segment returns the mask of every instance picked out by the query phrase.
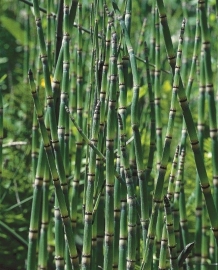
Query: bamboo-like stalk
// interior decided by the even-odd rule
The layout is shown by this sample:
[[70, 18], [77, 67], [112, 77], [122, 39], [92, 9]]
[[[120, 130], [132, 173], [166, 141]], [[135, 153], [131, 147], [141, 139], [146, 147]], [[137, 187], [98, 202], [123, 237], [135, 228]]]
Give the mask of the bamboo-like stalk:
[[130, 36], [131, 30], [131, 21], [132, 5], [132, 0], [128, 0], [126, 1], [125, 14], [125, 25], [129, 36]]
[[[114, 248], [113, 261], [113, 269], [118, 269], [119, 255], [119, 244], [120, 224], [120, 204], [121, 206], [120, 199], [120, 182], [116, 177], [114, 184], [114, 245], [113, 250]], [[121, 153], [120, 146], [121, 142], [119, 141], [118, 140], [117, 145], [118, 149], [116, 157], [116, 171], [120, 173], [120, 168], [122, 159], [121, 158]], [[118, 134], [120, 134], [120, 130], [118, 130]], [[121, 136], [119, 135], [118, 135], [119, 137]]]
[[[84, 126], [83, 125], [83, 84], [82, 63], [82, 32], [81, 28], [82, 20], [82, 5], [80, 1], [78, 4], [78, 34], [77, 55], [77, 83], [76, 87], [77, 103], [77, 108], [76, 106], [77, 114], [77, 120], [80, 127]], [[72, 198], [71, 205], [75, 207], [71, 207], [71, 220], [73, 225], [74, 231], [75, 231], [77, 219], [77, 209], [76, 205], [78, 204], [79, 192], [78, 190], [79, 186], [80, 175], [81, 163], [81, 159], [83, 148], [83, 141], [81, 136], [78, 132], [76, 139], [76, 152], [74, 168], [74, 177], [72, 183]]]
[[27, 75], [29, 66], [30, 58], [29, 44], [30, 36], [30, 24], [29, 7], [25, 5], [25, 23], [25, 27], [24, 44], [24, 54], [23, 71], [23, 79], [24, 83], [27, 83], [28, 80]]
[[201, 270], [205, 270], [208, 269], [209, 250], [209, 237], [207, 233], [208, 229], [209, 229], [209, 225], [207, 211], [206, 206], [207, 205], [203, 204], [202, 209], [202, 234], [201, 251]]
[[162, 25], [163, 35], [165, 43], [168, 60], [173, 72], [174, 73], [176, 61], [176, 56], [174, 51], [171, 37], [168, 23], [165, 6], [164, 5], [163, 0], [157, 0], [157, 4], [159, 15], [160, 21]]
[[[126, 269], [127, 236], [127, 209], [126, 188], [123, 183], [120, 183], [120, 221], [119, 242], [119, 251], [118, 255], [119, 255], [118, 269]], [[126, 117], [127, 95], [127, 88], [125, 82], [124, 66], [124, 62], [120, 53], [118, 56], [118, 66], [119, 88], [119, 102], [118, 111], [123, 124], [123, 128], [125, 131], [126, 125]], [[120, 167], [121, 167], [121, 173], [124, 174], [124, 165], [122, 161]], [[121, 156], [121, 144], [120, 146], [119, 152]], [[119, 129], [119, 136], [121, 136], [121, 132]]]
[[161, 243], [160, 254], [158, 270], [165, 270], [166, 268], [166, 264], [167, 250], [167, 246], [168, 242], [167, 235], [166, 224], [164, 223], [162, 231]]
[[52, 5], [51, 0], [47, 0], [47, 28], [46, 39], [47, 37], [46, 44], [46, 48], [48, 56], [49, 62], [49, 69], [51, 72], [52, 68], [53, 61], [52, 52], [52, 44], [53, 46], [52, 39], [52, 29], [53, 17], [52, 13], [51, 8]]
[[143, 48], [144, 38], [146, 26], [147, 19], [145, 18], [144, 17], [143, 21], [140, 34], [139, 37], [139, 41], [138, 41], [136, 54], [140, 56], [142, 53], [143, 55]]
[[[217, 211], [215, 206], [211, 192], [210, 186], [207, 175], [201, 151], [199, 145], [199, 143], [192, 115], [189, 106], [186, 94], [181, 81], [180, 79], [180, 87], [178, 93], [179, 102], [182, 109], [184, 118], [186, 123], [187, 129], [189, 135], [197, 169], [200, 178], [201, 188], [205, 198], [206, 203], [213, 232], [217, 243], [218, 241], [218, 220], [216, 215]], [[169, 28], [167, 22], [166, 14], [164, 5], [162, 0], [158, 0], [159, 16], [163, 19], [161, 19], [163, 26], [165, 43], [168, 55], [168, 59], [170, 62], [173, 72], [174, 70], [174, 57], [172, 49], [173, 49], [170, 34]]]
[[[93, 212], [93, 200], [94, 190], [95, 174], [96, 158], [96, 154], [94, 150], [90, 149], [89, 165], [88, 172], [88, 178], [86, 194], [85, 212], [84, 225], [84, 238], [82, 256], [81, 269], [91, 269], [91, 254], [92, 234]], [[91, 138], [92, 143], [96, 146], [97, 145], [99, 129], [99, 113], [100, 107], [99, 109], [99, 104], [97, 104], [94, 114], [93, 118], [92, 135], [92, 140]]]
[[[175, 188], [173, 204], [173, 212], [174, 230], [177, 246], [177, 252], [180, 253], [182, 249], [182, 244], [180, 240], [181, 238], [182, 240], [180, 233], [180, 225], [181, 211], [180, 207], [181, 197], [182, 179], [184, 167], [185, 152], [184, 149], [183, 149], [180, 154], [177, 175], [175, 183]], [[185, 221], [186, 220], [182, 221], [185, 222]]]
[[[131, 123], [134, 139], [135, 152], [137, 165], [137, 170], [140, 190], [141, 216], [142, 221], [145, 221], [147, 218], [146, 205], [146, 201], [148, 201], [147, 197], [146, 186], [146, 182], [143, 163], [143, 156], [142, 151], [141, 140], [139, 130], [139, 112], [138, 108], [139, 90], [139, 81], [136, 64], [136, 60], [127, 29], [124, 21], [120, 13], [120, 11], [116, 3], [112, 2], [114, 10], [118, 15], [118, 20], [122, 29], [124, 33], [125, 42], [127, 50], [129, 55], [130, 63], [132, 71], [133, 79], [133, 93], [131, 107]], [[142, 240], [145, 242], [145, 239]]]
[[[200, 18], [202, 33], [202, 45], [204, 53], [204, 59], [206, 83], [206, 89], [207, 97], [209, 105], [209, 123], [211, 142], [212, 161], [213, 171], [213, 195], [215, 207], [218, 212], [218, 163], [217, 165], [218, 155], [217, 149], [218, 147], [218, 131], [216, 113], [216, 108], [214, 91], [213, 84], [213, 77], [211, 61], [210, 42], [210, 33], [208, 28], [206, 10], [206, 3], [199, 1], [198, 4], [200, 12]], [[218, 259], [217, 251], [218, 249], [218, 219], [217, 221], [217, 227], [214, 232], [217, 241], [217, 245], [215, 248], [215, 256], [213, 261]]]
[[161, 107], [160, 100], [161, 102], [160, 83], [160, 36], [159, 25], [159, 21], [157, 13], [157, 9], [155, 8], [155, 35], [155, 60], [154, 81], [154, 92], [155, 108], [155, 112], [156, 132], [156, 137], [157, 157], [157, 166], [159, 166], [161, 158], [163, 147], [162, 130], [161, 111]]
[[36, 173], [34, 184], [33, 197], [31, 212], [29, 231], [29, 235], [27, 260], [27, 270], [35, 269], [36, 265], [36, 250], [38, 238], [39, 223], [40, 215], [40, 210], [38, 206], [41, 202], [42, 192], [43, 177], [44, 171], [45, 155], [43, 147], [43, 143], [41, 143], [40, 147], [39, 156]]
[[39, 260], [38, 267], [43, 270], [43, 269], [47, 269], [48, 263], [48, 252], [47, 248], [48, 242], [48, 234], [49, 214], [49, 207], [48, 200], [49, 190], [50, 174], [48, 164], [46, 163], [44, 171], [43, 183], [42, 192], [42, 209], [41, 228], [40, 232], [39, 249]]
[[[126, 265], [127, 247], [127, 234], [128, 236], [127, 229], [127, 206], [126, 185], [123, 183], [121, 183], [121, 190], [120, 199], [121, 203], [120, 216], [120, 227], [119, 246], [119, 258], [118, 269], [120, 270], [124, 270], [126, 269]], [[124, 169], [122, 169], [121, 174], [123, 170]]]
[[122, 162], [124, 170], [126, 183], [127, 187], [127, 194], [128, 216], [128, 236], [127, 247], [128, 245], [127, 252], [127, 259], [126, 269], [135, 269], [136, 255], [136, 199], [133, 180], [130, 170], [126, 148], [126, 141], [125, 137], [126, 132], [123, 126], [122, 119], [119, 115], [118, 119], [120, 131], [120, 142]]
[[170, 257], [170, 265], [173, 270], [179, 269], [178, 265], [177, 254], [177, 245], [174, 232], [174, 225], [173, 220], [170, 203], [167, 197], [165, 195], [164, 198], [164, 204], [166, 219], [166, 226], [168, 238], [168, 245]]
[[[160, 81], [160, 38], [159, 23], [158, 12], [156, 7], [154, 11], [155, 15], [155, 60], [154, 81], [154, 90], [155, 112], [155, 121], [156, 137], [157, 159], [157, 167], [161, 166], [160, 165], [161, 157], [163, 149], [162, 128], [161, 106]], [[157, 264], [159, 257], [161, 241], [161, 237], [162, 219], [163, 215], [162, 211], [163, 209], [161, 206], [158, 211], [158, 215], [156, 233], [156, 259], [153, 266], [157, 268]]]
[[116, 131], [117, 124], [116, 123], [116, 99], [117, 91], [116, 93], [117, 81], [117, 39], [115, 31], [111, 36], [111, 44], [110, 67], [110, 79], [109, 100], [107, 120], [106, 146], [106, 183], [105, 206], [105, 231], [104, 254], [104, 269], [108, 270], [112, 268], [113, 254], [113, 247], [114, 227], [113, 223], [114, 201], [114, 142]]
[[43, 118], [43, 115], [36, 90], [34, 88], [34, 84], [31, 71], [29, 71], [29, 75], [30, 85], [33, 97], [35, 107], [37, 112], [37, 116], [41, 133], [43, 139], [43, 143], [51, 173], [52, 178], [55, 188], [56, 193], [63, 223], [69, 250], [72, 263], [75, 269], [78, 269], [78, 257], [73, 236], [72, 230], [65, 200], [63, 192], [61, 188], [61, 182], [60, 182], [58, 173], [56, 168], [55, 161], [52, 151], [49, 138], [46, 130]]
[[[186, 246], [190, 243], [190, 237], [188, 227], [189, 229], [186, 211], [186, 204], [184, 188], [185, 185], [184, 180], [184, 173], [185, 155], [185, 150], [184, 148], [181, 152], [180, 157], [182, 163], [183, 160], [183, 163], [181, 167], [181, 178], [180, 197], [179, 205], [180, 211], [180, 222], [182, 238], [183, 245], [181, 243], [180, 248], [180, 250], [178, 247], [178, 252], [180, 252], [183, 246]], [[191, 252], [190, 253], [187, 257], [186, 262], [188, 270], [189, 269], [193, 269], [193, 262], [192, 258], [193, 256]]]
[[162, 202], [162, 194], [164, 179], [166, 171], [170, 153], [170, 147], [172, 139], [173, 131], [174, 121], [176, 110], [176, 103], [177, 93], [179, 86], [180, 72], [181, 58], [183, 38], [185, 22], [183, 21], [180, 33], [178, 49], [177, 53], [176, 66], [174, 78], [172, 95], [170, 109], [168, 124], [167, 129], [166, 136], [164, 144], [162, 157], [160, 166], [159, 166], [157, 178], [156, 185], [153, 198], [153, 205], [152, 210], [153, 214], [151, 218], [155, 220], [150, 221], [147, 240], [146, 244], [146, 248], [144, 253], [142, 265], [142, 269], [151, 269], [151, 256], [153, 241], [155, 234], [155, 227], [153, 227], [153, 224], [156, 224], [157, 216], [157, 211], [159, 207]]
[[[145, 171], [145, 179], [149, 179], [150, 177], [153, 166], [155, 149], [156, 149], [155, 130], [156, 123], [155, 114], [155, 108], [154, 95], [151, 78], [149, 66], [148, 49], [146, 42], [145, 43], [145, 51], [146, 69], [147, 79], [148, 89], [150, 108], [150, 144], [149, 153], [146, 170]], [[149, 221], [149, 217], [148, 215], [150, 207], [151, 209], [151, 204], [147, 206], [146, 213], [146, 220], [142, 221], [142, 226], [143, 232], [142, 230], [143, 235], [143, 239], [146, 239], [147, 235], [148, 225]]]
[[169, 177], [169, 182], [167, 192], [167, 196], [170, 201], [174, 196], [174, 183], [176, 175], [178, 160], [179, 150], [179, 146], [177, 146], [174, 156], [171, 168], [171, 171]]

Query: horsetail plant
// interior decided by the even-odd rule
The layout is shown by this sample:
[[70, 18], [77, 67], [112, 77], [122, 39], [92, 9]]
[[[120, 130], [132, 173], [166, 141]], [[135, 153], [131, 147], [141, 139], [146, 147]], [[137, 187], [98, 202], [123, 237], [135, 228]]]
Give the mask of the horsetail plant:
[[170, 203], [167, 197], [165, 195], [164, 198], [164, 204], [166, 219], [166, 224], [168, 239], [168, 245], [170, 256], [170, 261], [171, 269], [179, 269], [178, 264], [177, 249], [177, 245], [174, 232], [174, 225], [173, 220]]
[[[72, 263], [75, 269], [78, 269], [78, 257], [76, 249], [72, 231], [71, 224], [65, 200], [63, 191], [62, 191], [58, 173], [55, 164], [55, 160], [53, 155], [51, 146], [47, 131], [45, 127], [43, 114], [39, 101], [37, 93], [35, 90], [35, 88], [32, 76], [33, 76], [31, 71], [29, 71], [29, 75], [30, 85], [33, 97], [40, 129], [43, 141], [43, 146], [40, 148], [44, 147], [46, 154], [51, 174], [53, 182], [55, 187], [56, 193], [57, 198], [61, 214], [62, 221], [63, 221], [66, 238], [68, 242], [68, 246]], [[32, 269], [30, 265], [28, 269]], [[30, 232], [32, 232], [32, 229], [30, 229]], [[41, 152], [43, 153], [42, 149]], [[42, 178], [41, 176], [40, 179]]]
[[113, 224], [114, 200], [114, 142], [116, 131], [116, 121], [114, 121], [116, 118], [116, 112], [117, 78], [117, 37], [115, 31], [111, 36], [111, 44], [110, 67], [110, 78], [109, 99], [107, 120], [106, 145], [106, 182], [105, 205], [105, 231], [104, 254], [104, 269], [107, 270], [111, 269], [112, 265], [113, 257], [113, 244], [114, 228]]
[[[213, 3], [198, 1], [196, 10], [184, 0], [180, 3], [166, 4], [161, 0], [140, 3], [129, 0], [108, 2], [97, 0], [92, 2], [73, 0], [47, 1], [40, 8], [38, 0], [18, 0], [28, 5], [25, 10], [32, 9], [36, 33], [31, 30], [32, 19], [29, 13], [24, 23], [25, 39], [22, 43], [23, 49], [23, 72], [25, 78], [30, 65], [32, 70], [28, 73], [34, 108], [30, 108], [32, 116], [32, 132], [26, 131], [32, 138], [32, 170], [30, 174], [33, 185], [32, 205], [30, 218], [28, 243], [0, 220], [0, 227], [8, 232], [24, 246], [28, 244], [26, 270], [45, 269], [84, 269], [124, 270], [129, 269], [154, 270], [180, 269], [195, 270], [206, 269], [217, 260], [218, 227], [217, 208], [218, 202], [217, 175], [217, 112], [213, 83], [216, 78], [214, 67], [217, 61], [213, 54], [217, 51], [217, 44], [209, 41], [217, 37], [217, 26], [213, 15], [217, 8]], [[0, 176], [3, 189], [7, 188], [0, 200], [2, 204], [6, 195], [15, 190], [18, 202], [5, 210], [1, 208], [3, 214], [17, 207], [22, 211], [25, 200], [20, 200], [18, 191], [24, 189], [11, 180], [7, 185], [8, 172], [13, 162], [4, 158], [3, 153], [11, 153], [2, 144], [3, 137], [11, 133], [8, 123], [3, 129], [3, 107], [8, 107], [7, 102], [3, 105], [0, 78], [0, 164], [3, 168], [3, 176], [0, 168]], [[180, 20], [181, 15], [188, 19], [187, 32], [184, 36], [185, 19], [180, 30], [177, 34], [177, 23], [172, 29], [170, 24]], [[16, 96], [10, 95], [10, 104], [16, 104]], [[187, 144], [188, 135], [193, 156]], [[14, 142], [10, 144], [20, 150], [19, 145]], [[0, 24], [4, 26], [4, 18], [0, 16]], [[209, 179], [213, 179], [212, 189]], [[36, 73], [36, 82], [32, 79]], [[161, 131], [165, 131], [165, 140]], [[176, 52], [174, 44], [179, 47]], [[178, 107], [181, 113], [177, 116]]]
[[[96, 157], [96, 153], [91, 147], [90, 152], [89, 164], [88, 173], [88, 177], [86, 195], [85, 211], [85, 215], [84, 220], [85, 220], [84, 229], [84, 241], [81, 266], [81, 269], [91, 269], [91, 251], [92, 238], [93, 216], [93, 199], [94, 191], [95, 173]], [[99, 129], [99, 120], [100, 108], [99, 103], [98, 103], [94, 112], [92, 130], [92, 137], [91, 142], [92, 140], [93, 145], [97, 145]], [[92, 260], [94, 260], [93, 256]]]
[[126, 151], [125, 130], [123, 126], [122, 119], [118, 114], [118, 119], [120, 131], [120, 139], [121, 161], [123, 166], [126, 182], [127, 190], [127, 194], [128, 216], [128, 240], [127, 247], [128, 245], [127, 254], [127, 260], [126, 269], [134, 269], [135, 267], [136, 257], [136, 198], [134, 190], [134, 185], [132, 177], [130, 170], [127, 153]]
[[170, 109], [168, 124], [167, 129], [166, 136], [164, 144], [162, 157], [160, 165], [158, 169], [158, 173], [157, 178], [153, 199], [152, 213], [153, 211], [152, 219], [152, 223], [150, 220], [147, 239], [146, 244], [146, 248], [144, 252], [143, 258], [142, 269], [151, 269], [151, 256], [155, 234], [155, 228], [152, 224], [156, 224], [158, 212], [159, 207], [162, 202], [162, 194], [164, 179], [169, 158], [170, 151], [170, 147], [172, 139], [174, 121], [176, 110], [176, 100], [179, 83], [180, 76], [179, 76], [181, 60], [182, 46], [184, 30], [185, 23], [183, 20], [180, 34], [179, 41], [177, 56], [176, 61], [176, 66], [174, 78], [172, 95]]
[[[217, 235], [218, 227], [218, 221], [214, 213], [216, 213], [216, 209], [212, 195], [211, 190], [203, 160], [202, 153], [201, 153], [193, 119], [189, 106], [186, 94], [180, 77], [180, 85], [178, 93], [179, 102], [183, 112], [183, 116], [185, 120], [191, 144], [192, 149], [194, 154], [196, 166], [200, 180], [201, 188], [204, 195], [206, 204], [208, 209], [208, 212], [213, 232], [217, 243], [218, 241], [218, 233]], [[174, 66], [173, 62], [174, 56], [170, 53], [172, 53], [172, 42], [170, 36], [169, 28], [167, 22], [164, 4], [163, 4], [162, 0], [158, 0], [157, 4], [159, 12], [159, 16], [163, 18], [163, 30], [167, 32], [164, 34], [165, 43], [168, 56], [173, 72], [174, 70]], [[169, 48], [169, 44], [171, 44]]]
[[[134, 138], [135, 154], [136, 156], [137, 170], [139, 182], [141, 203], [141, 221], [146, 223], [147, 215], [145, 203], [147, 201], [147, 197], [145, 185], [145, 175], [143, 167], [143, 163], [141, 141], [139, 130], [139, 115], [137, 103], [138, 103], [139, 93], [139, 82], [136, 64], [136, 60], [131, 43], [128, 32], [123, 19], [120, 13], [120, 11], [117, 5], [113, 0], [112, 2], [114, 10], [118, 15], [118, 20], [122, 29], [124, 33], [125, 44], [129, 55], [130, 63], [132, 71], [133, 79], [133, 94], [131, 108], [131, 124]], [[143, 242], [145, 242], [145, 239], [143, 239]]]

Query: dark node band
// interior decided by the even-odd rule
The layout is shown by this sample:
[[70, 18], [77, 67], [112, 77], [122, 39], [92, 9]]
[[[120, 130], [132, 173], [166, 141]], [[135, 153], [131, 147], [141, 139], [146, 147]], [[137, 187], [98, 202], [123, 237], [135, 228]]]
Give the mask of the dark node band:
[[65, 215], [67, 216], [61, 216], [62, 219], [66, 219], [69, 218], [69, 215]]
[[202, 189], [206, 189], [210, 187], [210, 184], [209, 184], [205, 186], [204, 186], [200, 184]]
[[92, 212], [85, 212], [85, 215], [91, 216], [92, 214]]
[[114, 235], [115, 234], [111, 234], [105, 233], [104, 235], [109, 237], [113, 237]]
[[185, 99], [180, 99], [179, 102], [182, 103], [187, 102], [187, 98], [183, 98]]
[[78, 258], [78, 255], [74, 256], [70, 256], [70, 259], [74, 260]]
[[159, 15], [159, 18], [162, 19], [163, 19], [167, 17], [166, 14], [162, 14], [164, 15]]
[[114, 186], [114, 184], [106, 184], [106, 187], [110, 187], [113, 188]]
[[34, 233], [38, 233], [38, 230], [35, 230], [29, 229], [29, 232]]
[[82, 257], [85, 258], [91, 258], [91, 255], [88, 255], [82, 254]]
[[194, 141], [192, 142], [191, 140], [191, 145], [196, 145], [200, 142], [198, 141]]
[[57, 261], [61, 261], [65, 259], [64, 258], [59, 256], [55, 256], [55, 260]]

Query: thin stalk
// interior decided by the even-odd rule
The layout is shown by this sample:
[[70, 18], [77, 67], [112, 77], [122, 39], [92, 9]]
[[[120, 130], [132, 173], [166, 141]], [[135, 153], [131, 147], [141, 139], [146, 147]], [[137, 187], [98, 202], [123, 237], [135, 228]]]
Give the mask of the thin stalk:
[[130, 170], [127, 151], [126, 146], [126, 130], [125, 130], [122, 122], [122, 118], [118, 115], [118, 119], [120, 131], [120, 143], [121, 157], [121, 161], [123, 166], [125, 177], [127, 188], [127, 194], [128, 216], [128, 236], [127, 247], [128, 245], [127, 252], [127, 262], [126, 269], [135, 269], [136, 255], [136, 200], [132, 175]]
[[174, 120], [176, 112], [176, 104], [177, 92], [179, 87], [180, 71], [182, 48], [184, 30], [185, 22], [183, 21], [180, 34], [179, 41], [178, 49], [177, 53], [176, 66], [174, 78], [172, 95], [170, 109], [168, 124], [167, 129], [166, 136], [164, 144], [162, 156], [161, 163], [158, 169], [158, 173], [157, 178], [156, 185], [153, 198], [153, 202], [152, 212], [153, 214], [151, 218], [155, 220], [150, 221], [146, 245], [146, 248], [144, 252], [142, 265], [141, 269], [151, 269], [151, 256], [153, 243], [155, 235], [155, 228], [152, 224], [156, 224], [157, 217], [158, 211], [157, 211], [159, 207], [162, 202], [162, 195], [163, 185], [170, 153], [170, 147], [173, 135]]
[[42, 211], [41, 226], [39, 244], [39, 261], [38, 265], [40, 269], [45, 270], [43, 269], [47, 269], [48, 263], [48, 252], [47, 248], [48, 242], [48, 238], [47, 234], [48, 234], [49, 214], [49, 204], [48, 200], [49, 190], [50, 174], [48, 164], [46, 163], [45, 167], [43, 180], [42, 195]]
[[[191, 144], [192, 149], [194, 154], [196, 166], [200, 180], [201, 188], [204, 195], [205, 199], [213, 232], [217, 243], [218, 241], [218, 223], [217, 212], [211, 192], [210, 184], [209, 183], [202, 154], [199, 145], [199, 143], [193, 119], [189, 106], [186, 94], [181, 80], [180, 81], [180, 85], [178, 93], [179, 102], [182, 109], [184, 118], [186, 123], [188, 133], [190, 138]], [[167, 32], [164, 34], [165, 43], [167, 51], [169, 61], [171, 66], [174, 73], [174, 59], [175, 57], [172, 50], [173, 49], [172, 44], [169, 28], [167, 22], [166, 14], [164, 5], [162, 0], [158, 0], [157, 3], [158, 3], [159, 15], [162, 19], [163, 23], [163, 30]], [[206, 48], [208, 47], [206, 42], [205, 47]], [[209, 87], [211, 89], [210, 84]]]
[[[76, 71], [77, 75], [76, 96], [77, 94], [77, 120], [80, 127], [84, 126], [83, 125], [83, 83], [82, 62], [82, 31], [80, 25], [81, 27], [82, 21], [82, 5], [80, 1], [78, 4], [78, 33], [77, 38], [78, 36], [77, 53], [77, 67]], [[77, 207], [79, 195], [79, 186], [80, 176], [81, 162], [84, 142], [80, 134], [78, 133], [76, 137], [76, 149], [74, 169], [74, 177], [72, 183], [72, 199], [71, 203], [73, 207], [72, 206], [71, 213], [71, 219], [73, 224], [73, 228], [75, 232], [77, 220]]]
[[174, 270], [179, 269], [178, 265], [177, 252], [177, 244], [175, 238], [174, 229], [173, 218], [172, 216], [170, 203], [167, 197], [165, 195], [164, 197], [164, 203], [166, 219], [166, 224], [168, 239], [168, 245], [170, 256], [170, 264], [171, 268], [169, 269]]
[[113, 249], [114, 227], [113, 221], [114, 203], [114, 143], [117, 125], [116, 120], [117, 119], [116, 114], [116, 102], [117, 94], [116, 90], [117, 76], [117, 39], [115, 31], [111, 37], [111, 44], [110, 67], [110, 80], [109, 99], [107, 121], [106, 144], [106, 183], [105, 206], [105, 231], [104, 254], [104, 269], [108, 270], [112, 268], [113, 256]]
[[33, 197], [32, 204], [30, 221], [29, 234], [28, 238], [29, 238], [28, 246], [27, 263], [27, 270], [30, 270], [35, 269], [36, 265], [36, 252], [38, 237], [39, 224], [40, 216], [40, 208], [37, 206], [41, 204], [42, 192], [43, 176], [44, 172], [45, 154], [43, 147], [43, 143], [41, 143], [40, 147], [39, 156], [36, 173], [34, 184]]
[[169, 182], [167, 192], [167, 196], [170, 201], [171, 201], [174, 196], [174, 183], [176, 175], [177, 168], [178, 162], [179, 146], [177, 146], [174, 156], [171, 168], [171, 171], [169, 177]]
[[[42, 110], [39, 102], [38, 95], [35, 89], [34, 90], [34, 85], [32, 73], [33, 72], [29, 71], [29, 75], [30, 85], [34, 102], [35, 107], [37, 112], [37, 116], [41, 133], [43, 139], [43, 143], [47, 158], [51, 174], [55, 188], [56, 193], [63, 223], [69, 250], [72, 263], [76, 270], [77, 268], [78, 270], [78, 257], [76, 249], [72, 231], [70, 220], [65, 200], [63, 190], [62, 192], [61, 184], [63, 184], [63, 182], [61, 183], [59, 179], [59, 175], [57, 171], [54, 156], [52, 152], [52, 150], [49, 137], [45, 127]], [[34, 268], [29, 268], [32, 269]]]
[[[96, 155], [95, 151], [91, 148], [90, 150], [89, 163], [88, 174], [88, 178], [86, 194], [85, 210], [84, 227], [84, 236], [83, 247], [82, 256], [81, 269], [91, 269], [91, 255], [92, 239], [92, 235], [93, 213], [93, 199], [94, 191], [95, 173], [96, 159]], [[99, 125], [99, 113], [100, 107], [98, 103], [94, 112], [93, 121], [91, 140], [94, 145], [96, 146], [98, 141]], [[94, 259], [92, 256], [92, 260]]]
[[[146, 203], [148, 201], [147, 196], [146, 182], [144, 169], [143, 162], [143, 158], [141, 141], [139, 129], [139, 112], [138, 107], [139, 93], [139, 80], [136, 63], [136, 59], [134, 53], [131, 43], [127, 28], [126, 29], [125, 23], [118, 7], [116, 3], [112, 2], [115, 13], [118, 15], [118, 20], [123, 31], [124, 35], [125, 42], [129, 56], [133, 79], [133, 93], [131, 107], [131, 123], [134, 139], [135, 151], [138, 177], [139, 181], [141, 204], [141, 218], [144, 222], [148, 217]], [[145, 239], [142, 240], [145, 241]]]
[[167, 250], [168, 239], [167, 236], [166, 224], [164, 223], [162, 231], [161, 243], [160, 254], [158, 270], [163, 270], [167, 269], [166, 266]]

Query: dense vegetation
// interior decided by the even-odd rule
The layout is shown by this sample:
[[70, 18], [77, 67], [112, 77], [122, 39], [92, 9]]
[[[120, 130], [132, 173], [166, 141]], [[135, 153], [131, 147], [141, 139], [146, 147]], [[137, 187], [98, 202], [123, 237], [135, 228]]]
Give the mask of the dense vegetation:
[[0, 174], [0, 269], [112, 269], [208, 269], [209, 265], [216, 270], [218, 234], [218, 145], [217, 70], [218, 4], [214, 1], [130, 1], [87, 1], [67, 0], [27, 1], [22, 0], [15, 2], [2, 0], [0, 12], [0, 166], [2, 170]]

